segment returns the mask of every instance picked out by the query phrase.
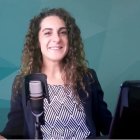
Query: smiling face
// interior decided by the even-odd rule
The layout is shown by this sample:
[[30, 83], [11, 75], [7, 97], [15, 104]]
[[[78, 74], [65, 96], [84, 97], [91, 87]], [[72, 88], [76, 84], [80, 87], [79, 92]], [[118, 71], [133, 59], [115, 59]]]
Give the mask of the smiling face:
[[64, 21], [57, 16], [48, 16], [41, 21], [39, 35], [38, 35], [40, 46], [41, 51], [42, 53], [43, 61], [47, 62], [51, 61], [52, 62], [61, 62], [61, 61], [66, 55], [68, 51], [68, 32], [65, 24]]

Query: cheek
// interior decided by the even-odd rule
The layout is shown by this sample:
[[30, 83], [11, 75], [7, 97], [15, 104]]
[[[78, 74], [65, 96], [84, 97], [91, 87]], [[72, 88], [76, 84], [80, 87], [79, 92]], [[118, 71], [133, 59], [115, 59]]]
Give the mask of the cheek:
[[47, 42], [47, 39], [41, 34], [40, 33], [38, 37], [39, 43], [39, 45], [42, 49], [43, 45], [44, 47]]
[[46, 48], [47, 44], [48, 46], [49, 40], [45, 39], [41, 39], [40, 41], [39, 39], [39, 44], [40, 48]]
[[65, 50], [65, 57], [67, 55], [69, 51], [69, 47], [67, 46]]
[[39, 41], [39, 47], [41, 51], [42, 55], [43, 53], [44, 51], [45, 53], [46, 46], [44, 42], [43, 41]]
[[65, 43], [66, 48], [67, 46], [67, 50], [69, 47], [69, 43], [68, 39], [64, 39], [66, 40], [64, 41]]
[[41, 49], [41, 53], [45, 48], [45, 46], [43, 42], [39, 42], [39, 48]]
[[67, 54], [69, 50], [69, 44], [68, 40], [65, 40], [65, 43], [66, 49], [65, 50]]

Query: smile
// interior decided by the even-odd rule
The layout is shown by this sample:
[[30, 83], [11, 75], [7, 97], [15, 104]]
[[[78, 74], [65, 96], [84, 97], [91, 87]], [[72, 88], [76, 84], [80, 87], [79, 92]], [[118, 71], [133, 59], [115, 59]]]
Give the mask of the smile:
[[57, 47], [49, 47], [49, 49], [54, 50], [62, 49], [64, 47], [59, 46]]

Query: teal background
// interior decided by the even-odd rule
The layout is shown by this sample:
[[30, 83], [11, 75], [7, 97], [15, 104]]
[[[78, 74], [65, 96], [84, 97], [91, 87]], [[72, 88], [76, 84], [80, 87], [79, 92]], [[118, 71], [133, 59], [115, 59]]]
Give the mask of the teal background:
[[23, 0], [25, 1], [17, 0], [0, 0], [0, 130], [2, 130], [7, 120], [7, 114], [9, 110], [10, 106], [11, 86], [14, 78], [18, 71], [20, 66], [21, 56], [24, 40], [25, 34], [27, 30], [30, 19], [39, 12], [42, 8], [49, 7], [63, 7], [70, 11], [72, 15], [76, 18], [76, 21], [79, 26], [81, 30], [85, 46], [86, 56], [89, 62], [89, 66], [95, 69], [97, 73], [100, 82], [105, 94], [104, 93], [105, 100], [108, 104], [108, 106], [113, 114], [118, 96], [120, 86], [123, 81], [128, 80], [135, 80], [140, 79], [140, 54], [139, 56], [140, 48], [140, 0]]

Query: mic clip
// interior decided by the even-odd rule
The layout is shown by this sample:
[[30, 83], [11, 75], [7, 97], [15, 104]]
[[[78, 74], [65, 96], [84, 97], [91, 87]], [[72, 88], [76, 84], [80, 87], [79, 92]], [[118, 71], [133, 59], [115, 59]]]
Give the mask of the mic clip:
[[43, 97], [46, 98], [47, 98], [48, 102], [49, 103], [50, 103], [49, 92], [48, 93], [47, 80], [47, 76], [45, 74], [39, 73], [32, 73], [34, 74], [30, 74], [26, 76], [25, 75], [24, 82], [25, 89], [26, 95], [25, 93], [26, 99], [26, 104], [27, 106], [27, 102], [30, 98], [29, 83], [31, 81], [40, 81], [42, 86], [43, 93]]

